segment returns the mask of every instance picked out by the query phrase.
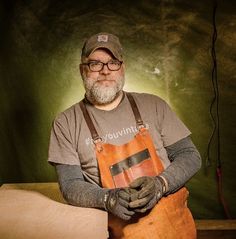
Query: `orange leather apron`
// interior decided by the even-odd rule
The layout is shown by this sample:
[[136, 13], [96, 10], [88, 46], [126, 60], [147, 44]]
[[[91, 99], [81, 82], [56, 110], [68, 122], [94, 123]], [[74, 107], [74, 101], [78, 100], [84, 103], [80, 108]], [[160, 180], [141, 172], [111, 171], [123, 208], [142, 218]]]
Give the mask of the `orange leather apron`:
[[[157, 154], [150, 134], [144, 125], [140, 114], [136, 104], [131, 94], [126, 93], [132, 108], [136, 122], [139, 131], [131, 141], [123, 145], [115, 145], [103, 143], [96, 130], [87, 110], [85, 105], [86, 101], [84, 100], [80, 102], [80, 106], [94, 142], [99, 168], [102, 185], [105, 188], [112, 188], [125, 187], [136, 178], [143, 176], [155, 176], [161, 173], [164, 169], [160, 159]], [[183, 186], [180, 190], [161, 199], [154, 208], [144, 214], [136, 214], [130, 221], [124, 221], [110, 214], [109, 217], [110, 238], [115, 239], [190, 239], [196, 239], [196, 230], [193, 218], [190, 211], [187, 206], [188, 190]]]

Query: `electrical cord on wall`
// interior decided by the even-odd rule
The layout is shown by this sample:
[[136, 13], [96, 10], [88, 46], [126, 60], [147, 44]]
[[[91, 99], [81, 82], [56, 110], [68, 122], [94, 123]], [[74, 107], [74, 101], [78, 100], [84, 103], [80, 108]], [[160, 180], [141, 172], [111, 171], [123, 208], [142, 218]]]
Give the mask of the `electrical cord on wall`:
[[[217, 152], [217, 161], [216, 159], [217, 165], [216, 171], [217, 179], [218, 192], [220, 203], [222, 204], [225, 214], [228, 219], [232, 218], [231, 217], [228, 207], [223, 195], [222, 178], [222, 164], [221, 160], [220, 135], [220, 127], [219, 106], [219, 89], [218, 85], [217, 68], [217, 59], [216, 55], [215, 46], [217, 38], [216, 16], [216, 11], [218, 6], [217, 1], [218, 0], [213, 0], [213, 14], [212, 19], [213, 25], [212, 46], [211, 52], [213, 64], [212, 72], [211, 76], [214, 93], [214, 96], [210, 106], [210, 114], [214, 124], [212, 133], [210, 138], [209, 141], [207, 152], [206, 167], [209, 167], [211, 165], [210, 158], [210, 149], [213, 142], [213, 139], [216, 134]], [[214, 105], [216, 105], [216, 108], [215, 117], [213, 111]]]

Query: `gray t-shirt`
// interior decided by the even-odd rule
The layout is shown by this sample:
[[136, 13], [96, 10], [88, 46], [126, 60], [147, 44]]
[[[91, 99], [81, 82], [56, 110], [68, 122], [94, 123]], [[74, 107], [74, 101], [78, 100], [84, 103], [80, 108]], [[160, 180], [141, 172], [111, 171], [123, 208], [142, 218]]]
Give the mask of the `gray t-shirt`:
[[[94, 145], [91, 136], [78, 102], [64, 112], [59, 114], [54, 121], [50, 139], [49, 152], [49, 156], [48, 161], [52, 163], [75, 165], [80, 165], [85, 179], [90, 182], [101, 185], [97, 161], [96, 159]], [[157, 152], [165, 168], [170, 164], [165, 148], [166, 147], [190, 135], [190, 132], [187, 128], [170, 108], [166, 102], [157, 96], [144, 93], [132, 93], [140, 112], [141, 116], [151, 135]], [[108, 143], [116, 145], [124, 144], [131, 140], [137, 132], [135, 119], [129, 102], [126, 95], [115, 109], [108, 111], [101, 110], [96, 108], [91, 105], [86, 105], [89, 113], [99, 135], [103, 140], [104, 143]]]

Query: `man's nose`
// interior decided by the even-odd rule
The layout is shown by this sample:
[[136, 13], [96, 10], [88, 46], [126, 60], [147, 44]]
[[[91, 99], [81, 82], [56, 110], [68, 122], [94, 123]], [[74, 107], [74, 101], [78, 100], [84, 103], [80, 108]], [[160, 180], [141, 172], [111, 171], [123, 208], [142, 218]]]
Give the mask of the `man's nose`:
[[107, 65], [104, 65], [102, 70], [99, 72], [102, 74], [106, 74], [104, 75], [110, 74], [110, 70], [109, 70]]

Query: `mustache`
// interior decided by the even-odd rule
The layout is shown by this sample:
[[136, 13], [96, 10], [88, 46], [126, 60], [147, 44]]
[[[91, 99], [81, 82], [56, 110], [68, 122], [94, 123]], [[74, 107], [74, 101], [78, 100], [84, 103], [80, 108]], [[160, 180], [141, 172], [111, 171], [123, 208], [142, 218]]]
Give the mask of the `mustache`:
[[115, 80], [109, 77], [98, 77], [96, 81], [99, 81], [97, 82], [102, 81], [113, 81]]

